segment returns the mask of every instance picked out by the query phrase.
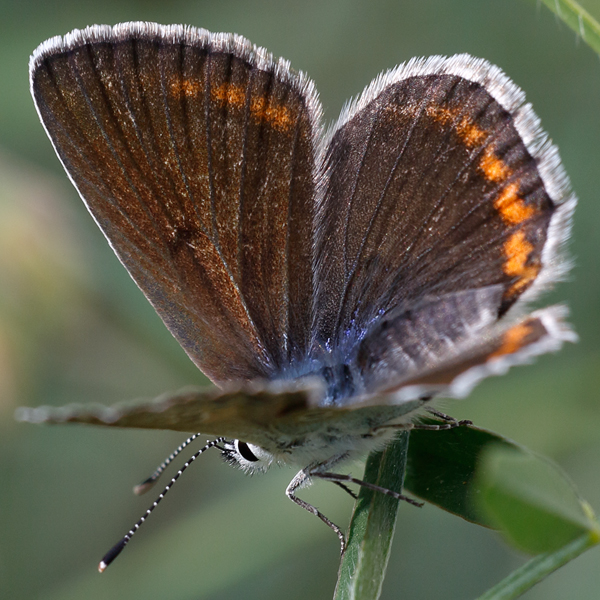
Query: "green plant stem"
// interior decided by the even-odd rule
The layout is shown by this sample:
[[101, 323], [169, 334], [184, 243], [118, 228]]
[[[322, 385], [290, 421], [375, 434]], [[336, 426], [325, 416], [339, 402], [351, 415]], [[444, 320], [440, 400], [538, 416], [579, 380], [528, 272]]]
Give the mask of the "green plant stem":
[[[334, 600], [376, 600], [380, 595], [391, 548], [395, 526], [399, 501], [389, 496], [362, 487], [357, 499], [349, 528], [347, 547], [340, 566]], [[402, 432], [394, 442], [386, 447], [384, 451], [371, 453], [366, 462], [364, 481], [401, 493], [404, 476], [408, 448], [409, 432]]]
[[600, 54], [600, 25], [586, 10], [573, 0], [542, 0], [547, 7], [553, 12], [582, 38], [596, 53]]
[[592, 547], [600, 543], [600, 537], [597, 531], [592, 531], [578, 538], [553, 553], [546, 553], [536, 556], [485, 593], [476, 600], [511, 600], [520, 596], [551, 573]]

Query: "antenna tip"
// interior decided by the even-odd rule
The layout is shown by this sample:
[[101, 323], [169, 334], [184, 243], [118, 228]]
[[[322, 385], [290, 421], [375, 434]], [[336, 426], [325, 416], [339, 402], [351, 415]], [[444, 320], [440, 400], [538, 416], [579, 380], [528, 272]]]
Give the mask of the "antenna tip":
[[156, 480], [149, 477], [148, 479], [135, 486], [133, 489], [134, 495], [142, 495], [152, 488], [156, 482]]
[[120, 553], [128, 542], [130, 538], [129, 536], [125, 536], [122, 540], [115, 545], [103, 558], [99, 564], [98, 569], [100, 573], [104, 572], [104, 571], [113, 561]]

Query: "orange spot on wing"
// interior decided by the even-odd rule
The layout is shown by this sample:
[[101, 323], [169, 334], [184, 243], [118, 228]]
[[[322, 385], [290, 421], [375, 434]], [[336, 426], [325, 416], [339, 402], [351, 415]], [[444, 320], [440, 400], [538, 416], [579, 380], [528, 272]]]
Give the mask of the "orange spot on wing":
[[426, 109], [426, 114], [438, 122], [453, 127], [463, 143], [468, 147], [473, 147], [483, 142], [487, 136], [487, 133], [475, 124], [465, 115], [457, 123], [458, 113], [447, 108], [437, 106], [433, 105], [429, 105]]
[[492, 148], [486, 148], [486, 149], [480, 161], [479, 165], [485, 176], [489, 181], [500, 183], [507, 179], [511, 174], [510, 168], [505, 164], [503, 160], [494, 155]]
[[246, 90], [240, 86], [234, 84], [224, 83], [219, 86], [211, 89], [211, 95], [214, 100], [223, 104], [226, 104], [235, 108], [244, 108], [246, 101]]
[[[293, 119], [290, 110], [284, 106], [280, 105], [279, 106], [268, 103], [266, 97], [251, 97], [249, 107], [249, 111], [252, 118], [257, 121], [261, 121], [266, 123], [277, 129], [284, 130], [289, 129], [293, 124]], [[225, 83], [211, 90], [211, 95], [214, 100], [228, 105], [237, 109], [241, 109], [246, 106], [247, 98], [247, 89], [243, 87], [233, 84]]]
[[505, 355], [514, 353], [526, 345], [525, 340], [533, 331], [533, 327], [528, 323], [521, 323], [511, 328], [503, 335], [501, 344], [499, 348], [491, 354], [489, 355], [488, 360]]
[[529, 255], [534, 249], [532, 244], [527, 240], [523, 231], [519, 230], [510, 236], [510, 238], [505, 242], [504, 249], [507, 259], [504, 265], [504, 272], [510, 276], [520, 276], [527, 270], [526, 262]]
[[509, 295], [517, 293], [537, 277], [541, 267], [540, 263], [534, 264], [527, 264], [530, 254], [534, 251], [534, 246], [526, 239], [524, 231], [518, 230], [510, 236], [504, 245], [504, 251], [507, 258], [503, 265], [503, 270], [506, 275], [519, 277], [518, 281], [514, 283], [508, 291]]
[[[293, 126], [293, 115], [286, 106], [269, 104], [265, 97], [251, 97], [249, 107], [250, 116], [255, 120], [264, 122], [277, 129], [286, 130]], [[211, 89], [211, 96], [214, 101], [238, 110], [244, 109], [247, 102], [247, 88], [234, 84], [224, 83]], [[176, 96], [194, 97], [203, 91], [203, 84], [199, 81], [185, 79], [171, 83], [171, 93]]]
[[202, 89], [201, 83], [199, 81], [184, 79], [184, 80], [171, 83], [171, 93], [174, 95], [183, 95], [189, 97], [195, 96], [199, 94]]
[[472, 123], [464, 116], [456, 129], [463, 142], [469, 147], [472, 147], [480, 144], [487, 138], [487, 133], [476, 125]]
[[503, 191], [494, 202], [494, 206], [498, 211], [506, 224], [513, 225], [519, 224], [534, 215], [536, 211], [535, 208], [526, 205], [523, 200], [518, 195], [518, 191], [519, 187], [518, 183], [510, 183]]
[[251, 114], [258, 120], [262, 120], [267, 122], [275, 128], [284, 130], [289, 128], [292, 126], [293, 122], [290, 111], [286, 107], [280, 106], [273, 106], [267, 105], [266, 99], [263, 97], [252, 99], [250, 107]]

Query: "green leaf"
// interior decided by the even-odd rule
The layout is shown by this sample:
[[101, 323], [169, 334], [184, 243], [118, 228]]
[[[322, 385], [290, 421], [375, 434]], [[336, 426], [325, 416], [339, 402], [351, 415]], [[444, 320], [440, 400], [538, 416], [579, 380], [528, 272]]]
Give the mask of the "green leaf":
[[476, 485], [481, 491], [479, 502], [482, 511], [513, 545], [526, 552], [533, 554], [555, 551], [585, 534], [599, 532], [600, 528], [589, 506], [581, 500], [572, 484], [559, 468], [545, 459], [530, 453], [499, 447], [492, 447], [483, 456], [477, 472]]
[[[349, 528], [348, 543], [340, 567], [334, 600], [376, 600], [380, 595], [391, 548], [399, 501], [389, 496], [361, 487]], [[408, 432], [402, 432], [394, 443], [388, 445], [384, 451], [370, 454], [366, 462], [364, 481], [401, 493], [407, 454]]]
[[[411, 431], [405, 482], [405, 488], [418, 497], [441, 508], [446, 511], [483, 526], [490, 526], [489, 518], [482, 513], [476, 500], [480, 491], [474, 483], [474, 476], [478, 462], [484, 451], [492, 445], [496, 445], [524, 452], [517, 444], [495, 433], [472, 426], [462, 426], [450, 430], [434, 431], [418, 429]], [[428, 419], [425, 423], [440, 423]]]
[[600, 25], [586, 10], [573, 0], [542, 0], [547, 7], [553, 12], [573, 30], [596, 52], [600, 54]]

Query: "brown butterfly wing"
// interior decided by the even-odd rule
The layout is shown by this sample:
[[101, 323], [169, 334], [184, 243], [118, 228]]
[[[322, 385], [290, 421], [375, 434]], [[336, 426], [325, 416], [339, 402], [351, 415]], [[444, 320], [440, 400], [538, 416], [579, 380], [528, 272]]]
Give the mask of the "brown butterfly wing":
[[414, 398], [429, 398], [439, 395], [447, 397], [466, 397], [479, 381], [489, 376], [504, 374], [511, 366], [527, 363], [540, 354], [559, 351], [564, 342], [577, 342], [577, 337], [565, 320], [568, 311], [564, 306], [556, 305], [537, 311], [514, 323], [499, 322], [491, 307], [495, 306], [494, 302], [502, 293], [502, 286], [496, 286], [448, 294], [439, 299], [426, 300], [413, 310], [383, 320], [362, 340], [357, 355], [357, 363], [364, 375], [363, 383], [367, 391], [376, 395], [392, 395], [393, 401], [401, 403]]
[[[422, 304], [417, 315], [400, 315], [375, 331], [361, 343], [356, 361], [366, 374], [365, 384], [375, 394], [357, 397], [350, 406], [320, 407], [323, 390], [316, 382], [253, 382], [244, 386], [228, 386], [224, 389], [188, 389], [150, 401], [141, 401], [112, 406], [74, 405], [59, 407], [18, 408], [15, 417], [20, 421], [51, 424], [76, 423], [122, 428], [165, 429], [190, 433], [201, 431], [208, 435], [223, 435], [254, 443], [274, 453], [293, 448], [300, 449], [320, 435], [331, 439], [372, 434], [373, 429], [397, 420], [404, 421], [419, 410], [428, 398], [439, 394], [463, 398], [483, 378], [504, 373], [512, 366], [528, 362], [537, 355], [558, 350], [564, 341], [576, 342], [576, 336], [564, 322], [565, 307], [554, 306], [536, 312], [511, 326], [489, 327], [489, 316], [477, 313], [477, 296], [501, 294], [496, 288], [480, 292], [463, 292], [450, 299]], [[439, 337], [436, 327], [453, 303], [460, 314], [452, 339]], [[432, 362], [426, 362], [420, 348], [430, 346]], [[467, 331], [476, 328], [483, 335], [473, 336]]]
[[[556, 154], [519, 89], [495, 67], [484, 61], [464, 55], [446, 59], [439, 57], [413, 61], [379, 77], [343, 115], [331, 134], [326, 155], [329, 178], [322, 205], [317, 236], [316, 340], [320, 345], [334, 345], [349, 337], [351, 344], [388, 311], [408, 310], [426, 297], [441, 297], [461, 291], [499, 285], [503, 291], [488, 308], [500, 318], [526, 291], [555, 278], [567, 267], [556, 251], [568, 235], [567, 224], [574, 205]], [[451, 329], [451, 318], [442, 325]]]
[[312, 294], [311, 252], [314, 191], [314, 155], [320, 108], [311, 82], [237, 36], [214, 34], [190, 28], [159, 28], [150, 24], [126, 24], [114, 27], [94, 27], [46, 42], [34, 54], [31, 65], [31, 86], [37, 109], [63, 165], [121, 261], [193, 361], [215, 382], [266, 377], [283, 364], [305, 357], [309, 336]]
[[[111, 406], [89, 405], [71, 405], [59, 407], [18, 408], [15, 415], [18, 421], [51, 424], [76, 423], [122, 428], [165, 429], [189, 433], [202, 432], [208, 435], [228, 436], [256, 444], [275, 454], [286, 454], [293, 461], [293, 451], [315, 442], [319, 435], [330, 440], [371, 433], [371, 428], [408, 415], [422, 406], [421, 401], [405, 402], [398, 406], [373, 406], [370, 402], [350, 408], [328, 408], [319, 406], [323, 389], [308, 382], [286, 385], [281, 382], [252, 382], [243, 386], [225, 386], [224, 390], [191, 388], [153, 400]], [[312, 450], [319, 451], [318, 445]]]

